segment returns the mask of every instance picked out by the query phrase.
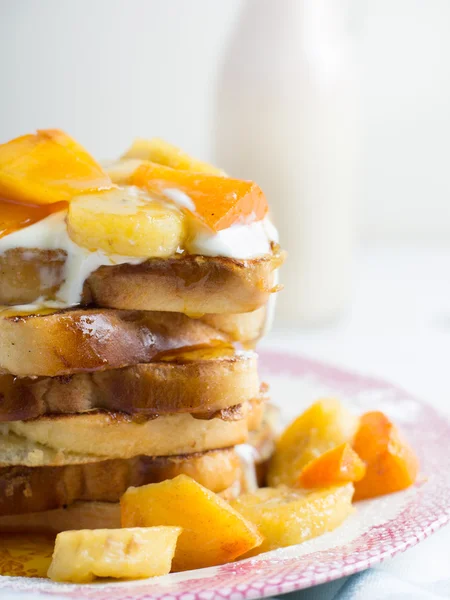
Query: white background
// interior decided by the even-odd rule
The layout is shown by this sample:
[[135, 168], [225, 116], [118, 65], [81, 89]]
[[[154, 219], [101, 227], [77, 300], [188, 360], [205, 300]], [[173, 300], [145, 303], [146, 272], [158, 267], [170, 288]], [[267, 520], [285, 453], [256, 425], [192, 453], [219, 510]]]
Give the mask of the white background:
[[[211, 150], [211, 122], [214, 104], [215, 78], [222, 53], [242, 3], [237, 0], [0, 0], [0, 142], [38, 128], [57, 127], [65, 129], [101, 158], [120, 154], [134, 136], [162, 136], [185, 147], [201, 157], [208, 158]], [[361, 74], [363, 158], [361, 162], [360, 233], [363, 240], [407, 240], [448, 243], [450, 239], [450, 35], [450, 0], [348, 0], [349, 21]]]

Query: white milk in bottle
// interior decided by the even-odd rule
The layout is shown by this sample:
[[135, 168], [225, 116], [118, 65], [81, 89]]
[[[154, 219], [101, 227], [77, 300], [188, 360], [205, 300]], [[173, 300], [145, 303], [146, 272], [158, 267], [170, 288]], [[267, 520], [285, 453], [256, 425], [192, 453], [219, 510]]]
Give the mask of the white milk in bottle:
[[215, 144], [216, 162], [233, 176], [256, 180], [266, 194], [280, 233], [281, 244], [288, 252], [288, 260], [281, 270], [281, 281], [286, 288], [278, 297], [277, 318], [292, 325], [319, 324], [335, 318], [346, 306], [350, 290], [353, 229], [352, 225], [358, 133], [356, 81], [346, 24], [339, 0], [246, 0], [228, 46], [217, 85]]

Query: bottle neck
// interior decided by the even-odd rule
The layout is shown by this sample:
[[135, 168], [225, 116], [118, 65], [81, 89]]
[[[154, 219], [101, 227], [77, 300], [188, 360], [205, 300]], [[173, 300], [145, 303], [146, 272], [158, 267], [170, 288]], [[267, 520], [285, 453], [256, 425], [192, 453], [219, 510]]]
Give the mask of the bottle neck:
[[269, 77], [275, 85], [282, 85], [283, 80], [294, 77], [306, 70], [320, 74], [337, 74], [348, 61], [350, 41], [346, 26], [346, 7], [336, 0], [245, 0], [227, 51], [224, 71], [232, 77], [245, 77], [248, 82], [253, 81], [257, 82]]
[[244, 0], [243, 6], [239, 20], [239, 28], [244, 29], [248, 37], [250, 31], [254, 31], [254, 38], [279, 40], [298, 36], [330, 39], [330, 36], [347, 36], [347, 8], [344, 2], [333, 0]]

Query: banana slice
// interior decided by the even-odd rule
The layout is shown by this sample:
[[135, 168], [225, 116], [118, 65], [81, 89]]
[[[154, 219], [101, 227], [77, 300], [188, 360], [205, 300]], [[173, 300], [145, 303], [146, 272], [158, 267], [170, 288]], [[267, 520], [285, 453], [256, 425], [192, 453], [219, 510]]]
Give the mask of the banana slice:
[[184, 215], [177, 208], [149, 196], [147, 192], [133, 187], [125, 187], [97, 194], [90, 194], [79, 196], [73, 199], [69, 206], [67, 221], [69, 235], [75, 243], [92, 251], [102, 250], [107, 253], [139, 258], [166, 257], [173, 255], [184, 240]]
[[352, 498], [354, 490], [352, 483], [346, 485], [317, 490], [313, 492], [297, 491], [286, 487], [272, 488], [261, 488], [252, 493], [243, 494], [231, 502], [231, 506], [257, 527], [263, 537], [263, 543], [245, 555], [245, 557], [287, 546], [298, 544], [333, 530], [341, 524], [352, 511]]
[[183, 529], [179, 527], [162, 526], [162, 527], [65, 531], [57, 535], [52, 561], [47, 574], [51, 580], [62, 582], [84, 583], [93, 581], [97, 577], [128, 578], [134, 579], [169, 574], [178, 537]]
[[161, 139], [157, 138], [148, 139], [136, 138], [129, 149], [122, 157], [122, 159], [137, 159], [146, 160], [180, 170], [193, 171], [199, 173], [204, 173], [218, 175], [225, 175], [222, 170], [209, 164], [194, 158], [179, 148]]

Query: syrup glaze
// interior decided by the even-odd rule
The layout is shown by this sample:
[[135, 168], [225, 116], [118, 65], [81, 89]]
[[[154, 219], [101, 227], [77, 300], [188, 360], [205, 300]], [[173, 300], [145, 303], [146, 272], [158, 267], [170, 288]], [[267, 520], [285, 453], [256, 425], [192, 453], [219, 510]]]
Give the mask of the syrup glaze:
[[46, 218], [51, 214], [64, 210], [67, 206], [66, 202], [61, 202], [53, 204], [41, 205], [37, 205], [23, 204], [10, 201], [6, 199], [0, 198], [0, 238], [31, 225]]

